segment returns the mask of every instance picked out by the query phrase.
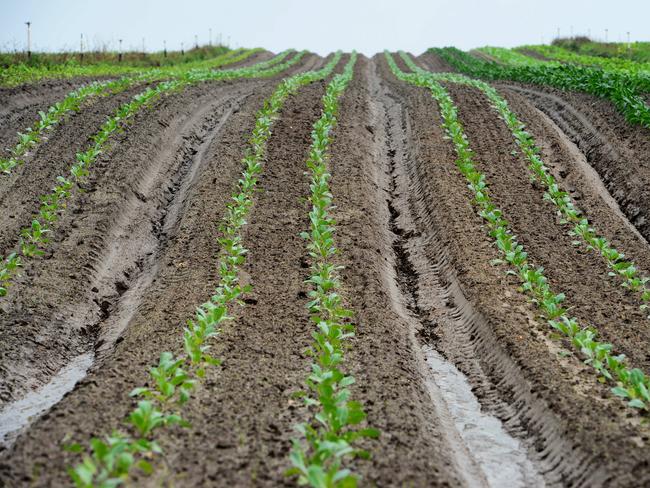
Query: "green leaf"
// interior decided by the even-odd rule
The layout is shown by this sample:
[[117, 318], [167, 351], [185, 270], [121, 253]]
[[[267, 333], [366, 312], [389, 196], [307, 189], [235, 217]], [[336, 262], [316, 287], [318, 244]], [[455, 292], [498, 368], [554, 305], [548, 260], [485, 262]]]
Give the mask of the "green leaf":
[[646, 405], [642, 400], [638, 399], [634, 399], [630, 401], [629, 400], [628, 405], [631, 407], [641, 409], [646, 409]]
[[145, 460], [139, 460], [137, 464], [138, 468], [142, 470], [146, 475], [151, 475], [153, 472], [153, 467], [150, 463]]
[[372, 428], [364, 428], [366, 429], [361, 429], [357, 432], [361, 435], [365, 437], [373, 438], [377, 438], [380, 436], [380, 432], [378, 429]]

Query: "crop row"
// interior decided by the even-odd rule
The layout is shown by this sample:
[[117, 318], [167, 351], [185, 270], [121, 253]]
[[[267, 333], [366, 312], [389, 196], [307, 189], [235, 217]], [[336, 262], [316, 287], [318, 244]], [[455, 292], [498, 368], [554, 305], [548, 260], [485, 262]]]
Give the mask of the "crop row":
[[[460, 74], [444, 73], [430, 73], [421, 68], [403, 51], [399, 54], [411, 71], [429, 76], [437, 81], [456, 83], [471, 86], [478, 89], [485, 94], [494, 109], [509, 129], [527, 161], [531, 181], [537, 181], [545, 188], [544, 199], [552, 203], [561, 217], [560, 223], [573, 225], [570, 234], [578, 238], [591, 250], [597, 251], [609, 267], [611, 276], [618, 276], [622, 281], [622, 286], [638, 293], [642, 303], [640, 308], [644, 310], [650, 306], [650, 289], [648, 285], [650, 277], [642, 276], [636, 264], [618, 250], [603, 236], [598, 234], [567, 192], [563, 190], [551, 174], [541, 158], [539, 150], [531, 134], [526, 131], [526, 127], [509, 107], [507, 102], [494, 87], [483, 81], [470, 78]], [[576, 240], [573, 245], [580, 245], [580, 241]]]
[[[66, 116], [81, 109], [83, 103], [94, 96], [105, 96], [122, 92], [140, 83], [166, 79], [172, 79], [194, 70], [202, 72], [215, 67], [240, 61], [258, 50], [247, 50], [241, 52], [231, 51], [221, 57], [221, 61], [213, 60], [206, 60], [181, 67], [171, 67], [163, 69], [151, 69], [139, 74], [126, 76], [116, 80], [103, 82], [96, 81], [71, 92], [62, 100], [49, 107], [47, 111], [39, 111], [39, 119], [23, 133], [18, 132], [18, 142], [11, 150], [11, 156], [0, 159], [0, 171], [8, 175], [17, 166], [24, 163], [24, 157], [28, 151], [35, 149], [45, 134], [63, 121]], [[260, 65], [269, 66], [278, 61], [289, 52], [285, 52]], [[257, 64], [255, 69], [262, 69]]]
[[542, 268], [535, 268], [528, 260], [527, 253], [510, 230], [501, 210], [492, 203], [485, 175], [478, 170], [473, 160], [474, 156], [457, 115], [457, 110], [450, 96], [441, 84], [430, 74], [419, 72], [407, 74], [401, 71], [390, 54], [386, 52], [387, 61], [396, 77], [417, 86], [428, 88], [438, 104], [443, 121], [443, 127], [454, 146], [457, 156], [456, 164], [461, 173], [466, 179], [473, 194], [473, 203], [478, 206], [480, 215], [486, 223], [488, 230], [503, 258], [513, 268], [507, 272], [520, 278], [522, 291], [529, 295], [532, 301], [541, 311], [549, 325], [566, 336], [591, 367], [606, 380], [617, 383], [611, 390], [614, 394], [627, 400], [629, 406], [645, 410], [650, 409], [650, 379], [640, 369], [627, 367], [624, 355], [613, 355], [612, 345], [598, 341], [596, 331], [588, 327], [581, 327], [577, 319], [568, 315], [568, 310], [564, 305], [565, 297], [563, 293], [554, 293], [550, 286]]
[[[497, 47], [487, 46], [477, 49], [477, 51], [485, 54], [497, 61], [503, 64], [514, 66], [533, 66], [543, 64], [547, 63], [546, 62], [524, 54], [512, 49]], [[557, 63], [549, 63], [552, 64], [559, 64]]]
[[19, 165], [24, 163], [23, 157], [29, 150], [34, 148], [41, 140], [45, 133], [51, 130], [63, 120], [65, 116], [73, 112], [78, 112], [85, 101], [94, 96], [113, 94], [126, 90], [139, 80], [125, 77], [114, 81], [102, 82], [95, 81], [69, 93], [64, 99], [49, 107], [47, 112], [42, 111], [38, 114], [40, 118], [29, 128], [23, 133], [18, 132], [18, 143], [12, 148], [10, 158], [0, 158], [0, 171], [9, 175], [12, 169]]
[[636, 62], [632, 60], [616, 57], [602, 57], [576, 53], [558, 46], [550, 45], [535, 45], [533, 46], [525, 46], [525, 48], [536, 52], [550, 59], [573, 64], [598, 67], [607, 70], [617, 70], [642, 75], [646, 77], [650, 76], [650, 63], [646, 63]]
[[75, 189], [89, 174], [91, 166], [105, 149], [105, 145], [114, 134], [123, 128], [142, 108], [150, 105], [164, 94], [181, 90], [193, 84], [210, 80], [225, 80], [237, 78], [270, 77], [278, 74], [299, 61], [305, 53], [301, 52], [289, 60], [266, 69], [268, 62], [242, 69], [217, 71], [208, 70], [190, 71], [171, 81], [165, 81], [134, 96], [131, 101], [122, 105], [114, 114], [106, 120], [98, 132], [93, 137], [94, 142], [86, 151], [76, 154], [76, 161], [71, 165], [68, 177], [58, 176], [52, 192], [41, 197], [41, 204], [37, 215], [32, 221], [30, 226], [22, 229], [20, 233], [18, 251], [11, 253], [4, 259], [0, 257], [0, 297], [5, 296], [12, 281], [25, 259], [29, 259], [43, 254], [43, 250], [48, 243], [47, 235], [51, 232], [52, 224], [58, 220], [59, 215], [65, 208]]
[[84, 76], [94, 78], [104, 76], [113, 76], [129, 74], [134, 75], [142, 74], [152, 69], [166, 70], [171, 69], [185, 69], [207, 67], [217, 67], [236, 62], [251, 55], [260, 49], [252, 50], [236, 50], [228, 51], [215, 57], [167, 66], [160, 68], [149, 68], [125, 64], [115, 64], [105, 63], [82, 65], [75, 63], [64, 63], [55, 65], [31, 67], [24, 64], [12, 65], [0, 71], [0, 86], [14, 86], [26, 83], [32, 83], [45, 78], [67, 78]]
[[[156, 439], [159, 429], [172, 425], [191, 426], [179, 413], [204, 378], [207, 368], [219, 365], [221, 361], [209, 354], [210, 340], [215, 338], [224, 322], [231, 319], [229, 313], [235, 304], [242, 305], [241, 296], [252, 288], [240, 285], [238, 276], [240, 268], [246, 259], [247, 251], [242, 242], [241, 232], [254, 201], [258, 179], [261, 173], [272, 126], [279, 116], [285, 101], [302, 86], [328, 76], [342, 57], [340, 52], [321, 70], [297, 74], [282, 81], [257, 115], [255, 126], [245, 155], [242, 161], [243, 172], [219, 226], [219, 243], [221, 248], [217, 268], [220, 279], [210, 300], [197, 308], [194, 318], [189, 320], [183, 332], [184, 355], [174, 356], [169, 352], [162, 352], [158, 365], [150, 369], [151, 387], [136, 387], [129, 395], [140, 398], [137, 405], [124, 421], [125, 430], [131, 434], [117, 431], [103, 439], [95, 438], [91, 440], [89, 453], [84, 456], [83, 462], [68, 471], [78, 487], [112, 487], [127, 481], [135, 468], [149, 475], [155, 470], [150, 460], [163, 451]], [[75, 451], [83, 451], [79, 444], [68, 447]]]
[[305, 439], [306, 445], [295, 439], [290, 456], [293, 467], [288, 473], [298, 475], [299, 484], [309, 484], [315, 488], [342, 486], [356, 486], [359, 477], [343, 465], [345, 458], [367, 457], [368, 453], [353, 446], [354, 442], [361, 437], [375, 437], [379, 434], [375, 429], [357, 427], [366, 416], [360, 403], [351, 399], [349, 387], [355, 381], [353, 376], [345, 374], [342, 368], [346, 340], [354, 336], [354, 327], [350, 322], [352, 311], [344, 307], [339, 273], [342, 268], [332, 261], [337, 252], [334, 240], [335, 223], [331, 213], [333, 205], [329, 182], [331, 175], [328, 170], [327, 157], [332, 131], [336, 124], [340, 98], [351, 80], [357, 55], [353, 52], [343, 72], [332, 79], [322, 100], [323, 106], [322, 115], [313, 127], [311, 148], [307, 161], [310, 177], [310, 229], [301, 235], [307, 242], [307, 248], [311, 259], [310, 276], [307, 281], [312, 287], [307, 306], [316, 328], [312, 333], [313, 341], [308, 352], [313, 359], [310, 374], [306, 382], [308, 391], [301, 392], [305, 405], [314, 413], [310, 421], [298, 425], [296, 429]]
[[631, 123], [639, 124], [645, 127], [650, 127], [650, 109], [640, 95], [644, 90], [646, 78], [632, 74], [602, 70], [588, 67], [561, 64], [557, 65], [548, 65], [544, 64], [528, 66], [524, 65], [509, 66], [481, 60], [455, 48], [434, 49], [430, 49], [459, 71], [469, 75], [490, 80], [509, 80], [551, 86], [564, 90], [584, 92], [610, 100], [627, 119]]

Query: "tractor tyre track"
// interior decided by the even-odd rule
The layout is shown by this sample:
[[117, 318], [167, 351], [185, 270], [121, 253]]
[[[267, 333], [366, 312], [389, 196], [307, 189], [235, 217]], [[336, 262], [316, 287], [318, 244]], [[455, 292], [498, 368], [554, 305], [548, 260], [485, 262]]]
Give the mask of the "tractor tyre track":
[[[561, 226], [554, 206], [543, 198], [544, 191], [541, 186], [531, 185], [527, 163], [520, 155], [511, 133], [490, 107], [487, 98], [477, 89], [454, 84], [445, 84], [458, 108], [459, 117], [475, 154], [479, 169], [485, 173], [495, 205], [502, 210], [514, 233], [528, 253], [530, 262], [543, 267], [553, 289], [566, 294], [568, 305], [572, 307], [571, 314], [579, 318], [580, 322], [595, 327], [602, 340], [613, 344], [616, 351], [624, 353], [633, 366], [650, 372], [650, 357], [638, 344], [650, 344], [650, 329], [646, 311], [638, 309], [641, 303], [638, 295], [622, 287], [618, 278], [608, 276], [609, 269], [600, 254], [574, 245], [575, 237], [568, 235], [568, 228]], [[636, 248], [638, 255], [629, 254], [632, 259], [642, 261], [646, 270], [650, 259], [649, 251], [624, 224], [624, 219], [618, 217], [620, 233], [616, 237], [622, 250]], [[607, 205], [600, 204], [594, 209], [588, 208], [582, 200], [581, 205], [597, 227], [601, 228], [600, 222], [616, 222], [617, 217]], [[615, 228], [604, 226], [607, 231]]]

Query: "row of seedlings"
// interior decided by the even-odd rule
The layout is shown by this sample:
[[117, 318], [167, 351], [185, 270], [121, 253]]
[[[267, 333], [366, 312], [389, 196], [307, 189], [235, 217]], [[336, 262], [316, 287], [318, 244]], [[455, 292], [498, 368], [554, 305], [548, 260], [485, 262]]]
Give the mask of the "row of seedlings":
[[486, 221], [490, 237], [492, 237], [505, 262], [513, 266], [509, 273], [516, 275], [520, 279], [522, 291], [526, 293], [541, 311], [552, 328], [558, 331], [568, 338], [573, 346], [585, 359], [585, 363], [591, 365], [600, 377], [617, 385], [611, 391], [616, 395], [624, 398], [629, 406], [647, 411], [650, 410], [650, 379], [641, 369], [628, 367], [624, 355], [614, 355], [611, 344], [600, 342], [594, 329], [581, 326], [576, 318], [570, 316], [564, 305], [565, 295], [552, 290], [542, 268], [535, 268], [528, 260], [527, 254], [510, 229], [501, 211], [492, 203], [485, 175], [476, 169], [472, 152], [457, 115], [457, 110], [446, 90], [433, 78], [427, 74], [419, 73], [405, 73], [401, 71], [390, 54], [386, 52], [386, 58], [395, 77], [414, 85], [428, 88], [438, 104], [443, 121], [443, 127], [453, 143], [457, 156], [456, 165], [466, 179], [474, 197], [473, 201], [479, 208], [479, 215]]
[[350, 386], [354, 383], [354, 377], [345, 373], [342, 367], [346, 345], [345, 341], [354, 336], [354, 326], [349, 322], [353, 312], [343, 305], [339, 272], [342, 268], [333, 262], [337, 251], [334, 240], [335, 224], [332, 214], [333, 205], [329, 182], [331, 176], [328, 169], [327, 157], [332, 131], [336, 124], [340, 98], [351, 80], [357, 55], [353, 52], [342, 73], [334, 77], [327, 87], [323, 100], [323, 113], [313, 127], [311, 148], [307, 161], [310, 178], [310, 229], [301, 236], [307, 240], [307, 248], [311, 259], [310, 276], [307, 281], [312, 287], [307, 306], [316, 328], [312, 333], [313, 341], [308, 351], [312, 359], [311, 372], [306, 381], [307, 391], [301, 392], [305, 404], [314, 415], [308, 421], [295, 427], [303, 437], [303, 441], [295, 440], [289, 457], [293, 466], [289, 474], [298, 476], [298, 484], [308, 484], [316, 488], [343, 486], [356, 486], [359, 477], [344, 465], [346, 458], [367, 457], [369, 453], [353, 446], [360, 437], [376, 437], [379, 433], [375, 429], [358, 427], [366, 417], [360, 402], [351, 400]]
[[598, 251], [610, 270], [610, 276], [618, 276], [622, 281], [622, 286], [638, 294], [641, 301], [640, 309], [645, 310], [650, 306], [650, 277], [643, 276], [634, 262], [625, 258], [625, 254], [616, 249], [604, 236], [598, 234], [567, 192], [561, 188], [542, 160], [539, 150], [532, 135], [526, 131], [526, 127], [509, 107], [507, 102], [494, 87], [483, 81], [470, 78], [460, 74], [446, 73], [431, 73], [422, 69], [405, 52], [400, 52], [400, 56], [412, 71], [428, 76], [437, 81], [461, 84], [477, 88], [486, 95], [494, 109], [509, 129], [528, 163], [531, 181], [538, 182], [545, 188], [544, 199], [552, 203], [561, 217], [560, 224], [573, 226], [569, 234], [580, 239], [573, 242], [577, 247], [583, 242], [588, 249]]
[[[200, 384], [207, 368], [217, 366], [222, 362], [210, 354], [210, 343], [218, 334], [224, 322], [231, 319], [230, 313], [235, 305], [243, 305], [242, 295], [251, 289], [250, 285], [241, 286], [238, 276], [240, 268], [246, 260], [247, 251], [242, 242], [241, 233], [254, 202], [258, 179], [261, 173], [272, 126], [278, 118], [286, 99], [297, 92], [300, 87], [328, 76], [342, 57], [338, 52], [323, 69], [298, 74], [283, 80], [258, 113], [254, 129], [242, 163], [244, 169], [219, 227], [221, 249], [217, 266], [219, 281], [210, 300], [197, 308], [194, 318], [189, 319], [183, 333], [184, 354], [176, 357], [170, 352], [162, 352], [157, 366], [150, 368], [151, 386], [135, 388], [129, 395], [138, 398], [137, 405], [124, 421], [124, 431], [116, 431], [103, 439], [95, 438], [90, 441], [90, 452], [85, 453], [82, 462], [68, 472], [78, 488], [117, 486], [127, 481], [138, 471], [150, 476], [156, 468], [150, 461], [163, 451], [156, 439], [161, 429], [172, 425], [190, 427], [190, 423], [181, 416], [180, 411]], [[68, 448], [82, 453], [83, 447], [77, 444]]]
[[298, 62], [305, 53], [301, 52], [283, 63], [274, 65], [270, 68], [264, 69], [268, 63], [261, 63], [261, 68], [257, 65], [237, 70], [214, 71], [210, 70], [188, 72], [176, 79], [162, 82], [154, 87], [149, 87], [143, 92], [134, 96], [130, 102], [124, 104], [103, 124], [98, 133], [93, 136], [93, 144], [85, 151], [76, 155], [76, 161], [71, 165], [69, 177], [59, 176], [51, 193], [41, 196], [41, 204], [37, 214], [29, 226], [22, 229], [19, 238], [18, 250], [11, 253], [5, 258], [0, 257], [0, 297], [7, 295], [9, 287], [25, 260], [40, 256], [49, 242], [48, 235], [77, 187], [89, 176], [91, 167], [101, 153], [106, 150], [106, 144], [114, 134], [125, 127], [140, 110], [151, 105], [163, 95], [182, 90], [188, 86], [204, 81], [225, 80], [237, 78], [270, 77], [275, 76]]
[[211, 66], [216, 67], [235, 62], [243, 53], [238, 50], [229, 50], [210, 58], [178, 63], [157, 68], [130, 65], [126, 63], [114, 64], [104, 63], [81, 65], [73, 63], [64, 63], [39, 66], [28, 66], [24, 64], [14, 64], [0, 71], [0, 86], [9, 87], [27, 83], [33, 83], [43, 79], [55, 79], [79, 77], [89, 77], [118, 76], [127, 75], [131, 76], [145, 73], [151, 70], [167, 70], [176, 68], [183, 69], [191, 67]]

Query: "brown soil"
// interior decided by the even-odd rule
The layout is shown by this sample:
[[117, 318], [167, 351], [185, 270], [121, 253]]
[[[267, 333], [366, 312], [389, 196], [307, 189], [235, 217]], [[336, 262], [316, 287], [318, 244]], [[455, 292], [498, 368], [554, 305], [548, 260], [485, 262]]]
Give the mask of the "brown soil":
[[[291, 398], [309, 366], [303, 352], [309, 343], [309, 317], [301, 297], [305, 294], [304, 242], [298, 235], [308, 227], [308, 208], [304, 200], [309, 191], [304, 164], [310, 143], [311, 126], [320, 115], [320, 100], [324, 92], [325, 82], [317, 82], [302, 89], [285, 103], [281, 119], [273, 126], [273, 135], [268, 145], [264, 172], [259, 182], [260, 193], [242, 235], [251, 256], [241, 272], [255, 289], [246, 299], [246, 306], [238, 311], [233, 325], [226, 327], [215, 350], [218, 356], [225, 359], [223, 367], [213, 377], [213, 386], [202, 390], [188, 411], [188, 417], [195, 426], [194, 432], [177, 439], [169, 455], [175, 466], [187, 466], [178, 473], [178, 483], [194, 486], [204, 483], [244, 486], [254, 480], [257, 485], [277, 486], [283, 482], [293, 425], [300, 419], [294, 414], [300, 402]], [[194, 434], [198, 430], [205, 439], [219, 439], [210, 454], [203, 453], [203, 447]]]
[[[520, 486], [582, 486], [641, 486], [650, 483], [650, 427], [598, 382], [591, 369], [566, 351], [571, 347], [557, 340], [502, 266], [489, 265], [498, 256], [476, 212], [429, 91], [397, 81], [381, 55], [369, 60], [361, 56], [352, 82], [342, 98], [338, 125], [333, 135], [330, 160], [344, 298], [357, 326], [344, 365], [357, 379], [351, 394], [365, 406], [368, 424], [381, 430], [380, 439], [362, 441], [374, 457], [351, 464], [369, 486], [489, 486], [487, 473], [454, 421], [451, 407], [425, 361], [425, 347], [432, 347], [465, 374], [483, 411], [501, 420], [504, 429], [520, 443], [535, 472], [524, 472]], [[47, 380], [75, 355], [90, 349], [98, 356], [88, 375], [66, 397], [33, 423], [0, 458], [0, 481], [9, 486], [60, 486], [69, 483], [64, 469], [80, 459], [60, 448], [65, 441], [83, 442], [116, 429], [133, 404], [127, 392], [147, 382], [147, 370], [163, 351], [181, 352], [181, 326], [214, 287], [217, 246], [214, 227], [229, 200], [256, 113], [280, 79], [203, 84], [165, 98], [139, 116], [98, 161], [83, 194], [76, 195], [56, 229], [48, 256], [29, 267], [0, 312], [2, 400], [13, 400]], [[311, 340], [307, 304], [308, 254], [299, 233], [308, 227], [309, 180], [305, 172], [312, 125], [320, 115], [326, 81], [304, 87], [288, 99], [272, 131], [258, 193], [242, 237], [249, 254], [240, 276], [255, 288], [215, 342], [214, 351], [225, 363], [211, 372], [183, 412], [193, 428], [166, 430], [159, 439], [165, 450], [165, 466], [152, 478], [135, 480], [142, 486], [294, 486], [295, 480], [285, 477], [294, 426], [309, 414], [293, 394], [303, 388], [311, 359], [304, 353]], [[649, 371], [647, 320], [594, 253], [575, 248], [539, 188], [529, 182], [525, 165], [504, 125], [480, 93], [464, 87], [448, 85], [481, 170], [486, 173], [492, 195], [535, 264], [544, 266], [554, 289], [566, 292], [574, 313], [594, 326], [636, 365]], [[503, 91], [540, 145], [546, 162], [600, 231], [645, 270], [650, 270], [650, 249], [605, 180], [604, 185], [561, 128], [518, 91]], [[79, 113], [55, 131], [1, 198], [16, 205], [15, 229], [27, 222], [36, 198], [74, 155], [119, 100], [108, 98]], [[319, 67], [325, 60], [312, 55], [294, 70]], [[0, 241], [11, 245], [11, 233], [0, 226]], [[420, 62], [434, 61], [436, 70], [449, 68], [425, 54]]]
[[396, 105], [387, 96], [375, 62], [369, 63], [364, 61], [357, 68], [354, 80], [342, 100], [341, 120], [335, 134], [331, 157], [332, 183], [337, 210], [335, 216], [338, 223], [337, 246], [342, 250], [341, 263], [346, 267], [342, 276], [350, 308], [355, 311], [357, 333], [348, 362], [360, 386], [355, 392], [367, 407], [369, 424], [382, 430], [381, 443], [367, 443], [374, 453], [371, 462], [360, 466], [365, 479], [371, 485], [420, 486], [425, 485], [456, 486], [463, 481], [463, 467], [457, 465], [449, 447], [457, 439], [446, 439], [448, 426], [432, 404], [424, 381], [419, 346], [414, 339], [414, 327], [403, 306], [403, 297], [395, 290], [396, 262], [393, 247], [395, 236], [390, 227], [391, 218], [388, 189], [391, 171], [389, 157], [396, 150], [389, 115]]
[[536, 51], [531, 49], [525, 49], [521, 48], [523, 49], [517, 49], [520, 53], [533, 58], [543, 61], [550, 61], [552, 60], [548, 58]]
[[456, 72], [456, 69], [440, 57], [432, 54], [428, 52], [423, 53], [423, 54], [416, 58], [416, 62], [418, 62], [427, 69], [432, 71], [439, 72]]

